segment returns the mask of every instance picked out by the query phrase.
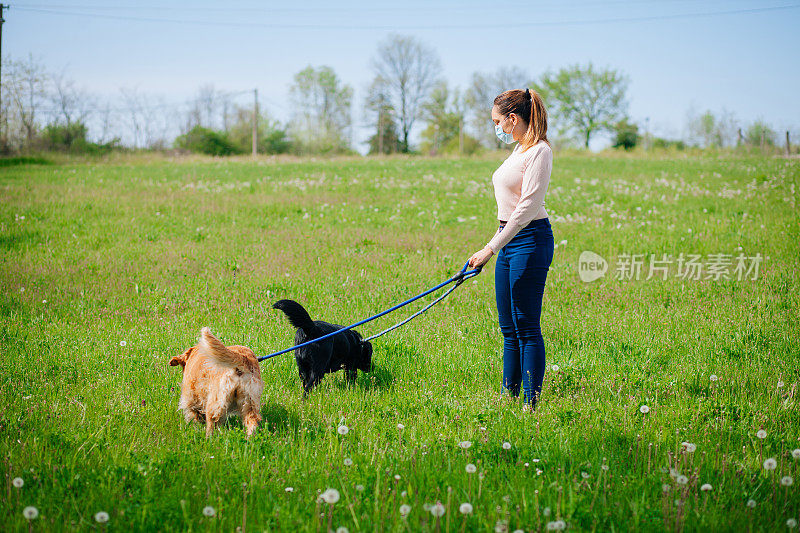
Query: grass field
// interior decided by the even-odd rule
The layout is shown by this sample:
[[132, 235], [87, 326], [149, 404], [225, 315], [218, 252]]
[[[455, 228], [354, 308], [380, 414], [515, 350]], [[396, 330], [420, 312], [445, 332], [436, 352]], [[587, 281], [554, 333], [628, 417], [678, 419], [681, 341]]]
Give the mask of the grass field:
[[[349, 387], [338, 372], [304, 401], [291, 353], [264, 363], [263, 425], [249, 442], [238, 419], [229, 421], [209, 439], [177, 411], [181, 375], [167, 360], [192, 345], [205, 325], [229, 344], [248, 344], [259, 356], [292, 345], [293, 329], [270, 304], [281, 298], [297, 299], [317, 318], [348, 324], [387, 308], [452, 276], [496, 231], [491, 175], [503, 156], [480, 159], [186, 160], [124, 158], [97, 163], [30, 164], [0, 168], [0, 451], [5, 486], [0, 487], [0, 530], [241, 531], [536, 531], [562, 527], [578, 531], [784, 531], [800, 518], [800, 332], [798, 284], [800, 160], [723, 157], [556, 155], [547, 202], [557, 246], [547, 282], [542, 322], [549, 366], [539, 407], [532, 415], [500, 394], [502, 344], [494, 300], [493, 263], [430, 312], [375, 342], [374, 370]], [[645, 279], [650, 254], [699, 254], [706, 265], [714, 254], [763, 256], [757, 275], [711, 279], [680, 276], [676, 259], [666, 275]], [[609, 262], [607, 275], [588, 284], [578, 277], [579, 255], [588, 249]], [[639, 280], [615, 276], [615, 259], [625, 254], [645, 254], [645, 267]], [[358, 329], [369, 336], [419, 308], [414, 305]], [[340, 494], [333, 505], [317, 499], [330, 487]], [[39, 511], [31, 521], [22, 514], [27, 505]], [[108, 513], [108, 522], [96, 522], [97, 512]]]

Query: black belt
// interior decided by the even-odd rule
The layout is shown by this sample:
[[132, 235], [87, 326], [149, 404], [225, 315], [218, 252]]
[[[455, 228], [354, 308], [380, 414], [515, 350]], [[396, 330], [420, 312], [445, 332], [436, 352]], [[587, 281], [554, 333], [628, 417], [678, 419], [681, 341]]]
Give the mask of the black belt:
[[[544, 220], [548, 220], [550, 218], [548, 217], [542, 217], [544, 218], [532, 220], [529, 224], [522, 228], [520, 229], [524, 229], [532, 225], [538, 221]], [[502, 230], [507, 223], [507, 221], [498, 220], [500, 224], [499, 229]]]

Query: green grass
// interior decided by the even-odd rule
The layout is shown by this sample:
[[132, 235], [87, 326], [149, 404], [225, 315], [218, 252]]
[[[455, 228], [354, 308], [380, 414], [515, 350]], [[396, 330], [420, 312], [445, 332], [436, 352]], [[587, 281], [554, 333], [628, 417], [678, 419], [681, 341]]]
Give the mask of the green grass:
[[[689, 531], [783, 530], [800, 512], [800, 462], [791, 456], [800, 445], [797, 387], [800, 380], [798, 161], [785, 159], [557, 155], [547, 201], [557, 247], [547, 282], [542, 321], [549, 367], [538, 409], [532, 414], [500, 395], [502, 343], [494, 300], [493, 263], [425, 315], [375, 342], [375, 370], [348, 387], [341, 373], [326, 377], [321, 387], [304, 401], [291, 353], [264, 363], [263, 425], [249, 442], [238, 419], [230, 420], [209, 439], [177, 411], [181, 375], [167, 360], [194, 343], [204, 325], [230, 344], [248, 344], [259, 356], [291, 345], [294, 330], [270, 304], [281, 298], [297, 299], [317, 318], [347, 324], [381, 311], [450, 277], [497, 229], [490, 177], [503, 156], [480, 159], [176, 160], [131, 158], [8, 167], [0, 170], [0, 447], [5, 486], [0, 487], [0, 530], [66, 530], [285, 531], [431, 531], [542, 530], [562, 519], [570, 530]], [[681, 279], [673, 263], [668, 279], [615, 279], [613, 259], [621, 254], [739, 254], [765, 256], [757, 279]], [[593, 250], [611, 263], [607, 276], [588, 284], [578, 278], [578, 258], [582, 250]], [[414, 305], [359, 328], [363, 335], [373, 334], [419, 308]], [[330, 487], [342, 494], [335, 506], [316, 503], [318, 494]], [[424, 506], [438, 501], [447, 507], [439, 521]], [[21, 510], [36, 505], [41, 515], [28, 524]], [[97, 511], [109, 512], [110, 521], [101, 527], [93, 518]], [[778, 460], [775, 472], [761, 467], [769, 456]], [[462, 502], [474, 505], [472, 516], [458, 513]], [[680, 450], [684, 440], [697, 445], [694, 454]], [[687, 485], [678, 484], [669, 469], [687, 477]], [[783, 475], [796, 479], [790, 488], [779, 485]], [[403, 503], [412, 506], [406, 519], [398, 512]], [[203, 517], [205, 506], [215, 507], [216, 517]]]

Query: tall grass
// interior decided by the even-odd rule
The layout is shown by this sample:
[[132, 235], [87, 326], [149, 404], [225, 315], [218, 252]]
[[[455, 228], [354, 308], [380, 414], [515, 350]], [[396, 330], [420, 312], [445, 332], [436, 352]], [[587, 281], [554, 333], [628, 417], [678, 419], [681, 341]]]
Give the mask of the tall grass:
[[[800, 379], [798, 161], [754, 158], [570, 156], [557, 157], [546, 202], [558, 247], [548, 276], [542, 320], [548, 364], [541, 401], [533, 414], [500, 393], [502, 342], [494, 303], [493, 263], [444, 302], [413, 322], [375, 341], [374, 370], [349, 387], [340, 373], [329, 377], [305, 400], [291, 353], [264, 363], [263, 426], [249, 442], [234, 418], [208, 439], [177, 412], [181, 376], [167, 361], [195, 342], [201, 327], [208, 326], [227, 343], [249, 345], [259, 356], [292, 344], [293, 330], [271, 304], [282, 297], [298, 300], [317, 318], [345, 324], [376, 313], [447, 278], [488, 241], [497, 227], [490, 178], [498, 158], [434, 160], [401, 158], [279, 161], [149, 160], [132, 158], [95, 164], [24, 165], [0, 169], [0, 452], [6, 487], [0, 487], [0, 524], [4, 530], [314, 531], [514, 531], [565, 527], [571, 530], [700, 531], [783, 530], [799, 513], [800, 420], [796, 396]], [[578, 257], [588, 249], [610, 261], [622, 254], [763, 254], [758, 279], [682, 279], [673, 268], [667, 279], [616, 279], [613, 270], [590, 284], [578, 278]], [[370, 335], [413, 311], [414, 306], [359, 328]], [[319, 498], [330, 487], [341, 496], [332, 505]], [[39, 517], [27, 521], [22, 509], [35, 505]], [[471, 515], [458, 511], [462, 502], [472, 504]], [[95, 521], [99, 511], [109, 513], [108, 523]], [[775, 458], [775, 470], [764, 469], [766, 459]], [[443, 515], [429, 512], [440, 501]]]

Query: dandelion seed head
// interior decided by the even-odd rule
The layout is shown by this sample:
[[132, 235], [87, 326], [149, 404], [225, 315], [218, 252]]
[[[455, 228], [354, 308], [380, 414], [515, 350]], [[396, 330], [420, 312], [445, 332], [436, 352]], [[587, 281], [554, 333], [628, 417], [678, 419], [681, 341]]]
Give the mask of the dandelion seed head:
[[346, 466], [352, 466], [353, 464], [353, 462], [351, 458], [346, 458], [343, 460], [343, 464]]
[[103, 511], [99, 511], [101, 512], [97, 512], [94, 516], [94, 519], [99, 523], [104, 523], [108, 522], [109, 518], [110, 518], [108, 513]]
[[402, 423], [398, 423], [397, 425], [397, 429], [402, 431], [405, 427]]
[[512, 446], [511, 447], [511, 443], [506, 441], [507, 442], [503, 442], [502, 447], [505, 450], [510, 450]]
[[400, 514], [404, 517], [408, 515], [411, 511], [411, 506], [407, 504], [404, 504], [400, 506], [399, 510]]
[[468, 463], [465, 467], [465, 471], [470, 474], [475, 473], [477, 470], [476, 466], [474, 464], [470, 463]]
[[458, 446], [465, 450], [471, 447], [472, 445], [471, 441], [465, 440], [466, 441], [461, 441]]
[[752, 499], [749, 499], [746, 504], [747, 507], [752, 509], [756, 507], [756, 501]]
[[32, 520], [36, 519], [39, 515], [39, 512], [37, 508], [33, 506], [28, 506], [23, 509], [23, 516], [28, 520]]
[[641, 405], [643, 406], [640, 406], [639, 411], [643, 414], [647, 414], [650, 410], [649, 406], [645, 405]]
[[780, 481], [780, 484], [783, 486], [788, 487], [792, 485], [793, 485], [793, 480], [792, 476], [786, 475], [788, 476], [783, 476]]
[[678, 475], [676, 479], [676, 482], [681, 485], [685, 485], [688, 483], [688, 479], [687, 476], [683, 475]]
[[609, 466], [607, 464], [604, 464], [600, 466], [603, 471], [607, 471], [609, 470]]
[[216, 511], [214, 507], [210, 506], [207, 506], [203, 508], [202, 512], [204, 516], [209, 517], [213, 517], [216, 515]]
[[395, 474], [394, 477], [395, 480], [398, 481], [402, 478], [401, 477], [399, 474]]
[[336, 533], [349, 533], [349, 529], [343, 526], [340, 526], [340, 527], [336, 529]]
[[432, 504], [430, 511], [433, 516], [438, 518], [439, 517], [443, 516], [445, 513], [445, 508], [443, 504], [442, 503], [437, 501], [433, 506]]
[[702, 485], [700, 489], [702, 491], [711, 491], [713, 487], [712, 486], [711, 484], [706, 483]]
[[710, 381], [714, 382], [718, 380], [719, 379], [717, 375], [713, 374], [711, 374], [709, 378], [710, 380]]
[[286, 493], [292, 493], [294, 489], [292, 488], [294, 487], [289, 486], [284, 489]]
[[558, 372], [559, 370], [559, 366], [555, 364], [554, 363], [551, 367], [552, 371], [554, 372]]
[[796, 459], [800, 460], [800, 449], [794, 449], [792, 452], [792, 456], [795, 460]]
[[763, 429], [761, 429], [757, 431], [756, 436], [760, 439], [765, 439], [767, 435], [767, 432]]
[[340, 425], [337, 429], [338, 434], [342, 435], [343, 436], [348, 434], [349, 430], [349, 428], [345, 425]]
[[473, 506], [469, 503], [464, 502], [466, 503], [462, 503], [459, 507], [459, 512], [462, 514], [472, 514], [473, 510]]
[[340, 498], [340, 494], [337, 489], [329, 488], [321, 494], [322, 498], [324, 502], [332, 505], [338, 502]]
[[767, 458], [763, 463], [763, 468], [766, 470], [770, 471], [775, 470], [775, 469], [777, 465], [777, 461], [773, 458]]
[[543, 510], [543, 514], [545, 517], [549, 517], [551, 513], [551, 509], [549, 507], [545, 507]]
[[127, 342], [125, 340], [121, 340], [119, 343], [119, 346], [124, 347], [126, 346]]
[[682, 444], [682, 449], [688, 453], [694, 453], [696, 450], [696, 445], [692, 443], [684, 441], [684, 442], [680, 443]]
[[15, 488], [22, 488], [24, 485], [24, 481], [21, 477], [17, 477], [13, 479], [12, 484]]
[[359, 484], [358, 483], [355, 487], [356, 490], [360, 492], [362, 492], [366, 489], [365, 488], [363, 485]]
[[788, 528], [793, 529], [796, 527], [797, 527], [797, 523], [796, 519], [792, 518], [788, 518], [790, 519], [787, 519], [786, 524]]

